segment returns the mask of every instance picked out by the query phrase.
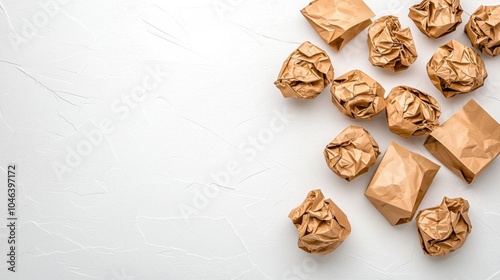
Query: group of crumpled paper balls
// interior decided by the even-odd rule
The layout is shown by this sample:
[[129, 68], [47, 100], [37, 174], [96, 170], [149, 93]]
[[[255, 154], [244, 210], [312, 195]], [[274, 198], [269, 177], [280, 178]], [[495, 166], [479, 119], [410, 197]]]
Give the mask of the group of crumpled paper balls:
[[[439, 120], [442, 109], [434, 97], [410, 86], [397, 86], [384, 98], [385, 90], [378, 82], [360, 70], [353, 70], [334, 79], [334, 71], [329, 57], [325, 51], [309, 42], [304, 42], [284, 62], [275, 84], [285, 98], [314, 99], [331, 83], [332, 102], [342, 114], [355, 119], [369, 119], [385, 110], [390, 131], [404, 137], [430, 134], [424, 145], [434, 156], [455, 173], [469, 183], [500, 154], [500, 125], [472, 100], [440, 127]], [[316, 0], [300, 11], [307, 20], [329, 46], [338, 51], [363, 30], [368, 27], [368, 38], [369, 60], [373, 66], [380, 67], [396, 72], [408, 69], [415, 61], [418, 55], [410, 28], [402, 28], [396, 16], [384, 16], [372, 22], [371, 18], [376, 16], [362, 0]], [[411, 221], [440, 166], [420, 155], [391, 142], [365, 193], [370, 201], [393, 226]], [[312, 254], [328, 254], [337, 248], [350, 234], [351, 227], [346, 215], [331, 199], [325, 199], [320, 190], [312, 190], [302, 204], [290, 212], [289, 216], [299, 233], [298, 247]], [[462, 247], [472, 227], [468, 214], [469, 204], [466, 199], [444, 197], [440, 206], [422, 210], [417, 215], [417, 228], [421, 246], [425, 254], [433, 256], [443, 256]], [[470, 92], [482, 86], [488, 75], [482, 58], [474, 49], [452, 40], [439, 48], [427, 64], [427, 73], [434, 86], [447, 98]], [[380, 153], [378, 144], [363, 127], [351, 126], [340, 133], [323, 151], [327, 165], [336, 174], [349, 182], [366, 171], [375, 164]], [[424, 0], [409, 9], [409, 16], [421, 32], [430, 38], [438, 38], [453, 32], [461, 24], [463, 11], [459, 0]], [[500, 54], [500, 5], [494, 6], [480, 6], [471, 16], [464, 30], [473, 46], [486, 55], [495, 56]], [[466, 132], [473, 129], [475, 136]]]

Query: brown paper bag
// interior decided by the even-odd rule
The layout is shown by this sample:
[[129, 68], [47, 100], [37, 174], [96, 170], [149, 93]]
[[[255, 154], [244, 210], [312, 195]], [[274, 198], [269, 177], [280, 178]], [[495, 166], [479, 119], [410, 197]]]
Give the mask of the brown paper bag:
[[435, 157], [456, 174], [470, 184], [500, 153], [500, 125], [481, 107], [474, 100], [470, 100], [466, 105], [449, 119], [431, 133], [424, 145]]
[[411, 221], [420, 203], [425, 195], [435, 176], [441, 167], [421, 155], [410, 151], [395, 143], [391, 142], [370, 183], [365, 193], [365, 195], [387, 220], [392, 225], [397, 225], [406, 223]]
[[372, 10], [361, 0], [315, 0], [300, 11], [321, 37], [328, 44], [334, 49], [338, 51], [343, 47], [372, 23], [371, 18], [375, 16]]

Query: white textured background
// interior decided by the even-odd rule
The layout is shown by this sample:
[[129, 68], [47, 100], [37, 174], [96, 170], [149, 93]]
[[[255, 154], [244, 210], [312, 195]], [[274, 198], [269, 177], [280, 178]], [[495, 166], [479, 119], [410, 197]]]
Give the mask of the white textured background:
[[[445, 196], [469, 199], [473, 231], [462, 249], [444, 258], [427, 258], [420, 249], [414, 221], [397, 227], [391, 227], [363, 195], [374, 169], [350, 183], [341, 180], [327, 168], [322, 153], [324, 146], [349, 124], [362, 125], [372, 133], [384, 153], [391, 139], [435, 161], [422, 145], [425, 137], [404, 139], [389, 132], [383, 113], [371, 121], [354, 121], [340, 114], [330, 101], [329, 86], [315, 101], [285, 100], [273, 84], [283, 61], [301, 42], [308, 40], [327, 50], [332, 59], [336, 77], [355, 68], [361, 69], [379, 81], [388, 92], [394, 86], [405, 84], [432, 94], [442, 104], [443, 122], [471, 98], [477, 100], [496, 120], [500, 122], [500, 58], [484, 57], [489, 74], [485, 86], [472, 93], [447, 100], [434, 88], [426, 74], [425, 65], [437, 47], [452, 39], [471, 45], [463, 32], [464, 23], [453, 33], [436, 41], [425, 38], [407, 16], [408, 8], [417, 1], [366, 1], [378, 16], [393, 14], [399, 16], [403, 26], [411, 27], [420, 57], [409, 70], [396, 74], [370, 66], [367, 57], [366, 30], [339, 53], [327, 47], [298, 11], [310, 1], [267, 0], [117, 1], [50, 0], [28, 1], [2, 0], [0, 8], [0, 214], [0, 279], [427, 279], [500, 279], [500, 160], [495, 161], [472, 185], [467, 185], [445, 167], [440, 170], [419, 209], [438, 205]], [[290, 210], [301, 203], [310, 189], [319, 188], [345, 211], [352, 225], [352, 233], [340, 248], [328, 256], [312, 257], [297, 248], [297, 233], [287, 216]], [[18, 260], [16, 274], [6, 271], [6, 170], [9, 163], [18, 164]], [[464, 20], [481, 4], [499, 4], [493, 0], [463, 0]]]

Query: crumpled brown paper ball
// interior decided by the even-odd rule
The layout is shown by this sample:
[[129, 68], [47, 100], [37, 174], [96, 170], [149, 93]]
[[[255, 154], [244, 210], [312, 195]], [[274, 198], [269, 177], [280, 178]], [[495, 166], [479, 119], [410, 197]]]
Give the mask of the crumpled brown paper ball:
[[326, 147], [324, 151], [325, 160], [330, 169], [341, 178], [350, 181], [362, 174], [368, 171], [368, 169], [376, 163], [377, 158], [380, 154], [379, 147], [377, 143], [369, 133], [364, 128], [357, 126], [350, 126], [343, 131], [330, 143]]
[[440, 206], [421, 210], [418, 214], [416, 220], [419, 237], [422, 248], [425, 254], [432, 256], [444, 256], [462, 247], [471, 231], [472, 227], [470, 219], [468, 215], [469, 205], [467, 200], [460, 198], [449, 199], [445, 196]]
[[375, 66], [391, 70], [395, 72], [401, 71], [407, 69], [410, 65], [414, 63], [418, 56], [410, 28], [401, 29], [401, 25], [398, 18], [394, 16], [385, 16], [376, 20], [368, 29], [368, 46], [370, 51], [369, 58], [370, 62]]
[[465, 27], [465, 32], [469, 38], [473, 46], [478, 49], [483, 53], [492, 56], [500, 55], [500, 4], [495, 6], [480, 6], [471, 16], [469, 21]]
[[352, 118], [359, 119], [370, 119], [377, 114], [384, 110], [385, 106], [384, 94], [385, 90], [378, 82], [360, 70], [353, 70], [335, 79], [331, 88], [332, 102], [338, 108], [340, 112]]
[[414, 88], [407, 86], [398, 86], [393, 88], [386, 99], [387, 107], [386, 105], [387, 119], [390, 130], [394, 133], [406, 138], [412, 136], [417, 136], [431, 133], [439, 124], [439, 118], [441, 114], [441, 109], [436, 99], [426, 93]]
[[289, 217], [297, 229], [299, 234], [298, 243], [298, 247], [309, 253], [325, 255], [330, 253], [336, 249], [349, 235], [351, 231], [351, 227], [346, 215], [331, 199], [324, 200], [324, 196], [319, 189], [310, 192], [302, 204], [290, 212]]
[[460, 0], [424, 0], [420, 3], [415, 5], [410, 8], [409, 16], [414, 22], [417, 27], [422, 33], [431, 38], [439, 38], [456, 30], [457, 26], [461, 24], [462, 20], [461, 16], [463, 12], [463, 10], [460, 4]]
[[275, 84], [282, 93], [285, 98], [295, 98], [312, 99], [319, 95], [326, 86], [332, 82], [334, 74], [330, 59], [326, 52], [318, 47], [307, 41], [306, 41], [286, 59], [282, 67]]
[[427, 72], [429, 77], [436, 88], [441, 91], [446, 98], [449, 98], [456, 95], [470, 92], [484, 85], [484, 82], [488, 75], [483, 61], [479, 54], [472, 49], [454, 40], [452, 40], [439, 48], [427, 64]]

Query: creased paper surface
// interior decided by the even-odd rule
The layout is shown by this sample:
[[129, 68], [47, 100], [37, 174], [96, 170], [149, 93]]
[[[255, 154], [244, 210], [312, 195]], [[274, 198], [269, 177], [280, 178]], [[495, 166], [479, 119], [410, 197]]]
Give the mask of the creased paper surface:
[[469, 207], [468, 201], [462, 198], [450, 198], [444, 197], [440, 206], [426, 209], [420, 211], [416, 218], [417, 229], [421, 246], [425, 254], [432, 256], [444, 256], [462, 247], [471, 231], [472, 227], [470, 219], [468, 215]]
[[465, 27], [465, 32], [469, 38], [473, 46], [485, 54], [492, 56], [500, 55], [500, 5], [495, 6], [480, 6], [471, 16], [469, 21]]
[[428, 134], [432, 131], [439, 125], [439, 118], [441, 114], [440, 106], [435, 98], [417, 89], [407, 86], [398, 86], [393, 88], [386, 99], [387, 107], [386, 106], [387, 119], [390, 130], [394, 133], [406, 138], [413, 136]]
[[419, 205], [426, 193], [440, 167], [436, 164], [424, 157], [408, 150], [394, 142], [391, 142], [370, 183], [365, 192], [365, 195], [370, 201], [392, 226], [406, 223], [411, 221]]
[[462, 178], [469, 184], [500, 154], [500, 125], [478, 104], [474, 100], [470, 100], [465, 106], [432, 132], [426, 141], [424, 145], [436, 158], [457, 175]]
[[330, 169], [341, 178], [350, 181], [362, 174], [368, 171], [369, 168], [375, 164], [377, 158], [380, 154], [378, 144], [369, 133], [364, 128], [357, 126], [350, 126], [343, 131], [330, 143], [326, 147], [324, 151], [325, 160]]
[[299, 234], [298, 243], [299, 248], [311, 254], [319, 254], [324, 255], [330, 253], [338, 247], [349, 235], [351, 231], [351, 227], [346, 215], [331, 199], [324, 200], [324, 196], [320, 189], [309, 192], [307, 197], [302, 204], [290, 212], [289, 217], [297, 229]]
[[375, 16], [372, 10], [361, 0], [315, 0], [301, 10], [302, 14], [321, 37], [328, 44], [335, 50], [339, 51], [351, 40], [371, 24], [371, 18]]
[[448, 34], [456, 30], [457, 26], [459, 26], [462, 21], [461, 17], [463, 10], [460, 4], [460, 0], [423, 0], [422, 2], [411, 7], [408, 15], [414, 22], [417, 27], [422, 33], [431, 38], [438, 38]]
[[427, 64], [427, 69], [428, 75], [435, 87], [442, 92], [445, 97], [449, 98], [458, 94], [462, 94], [470, 92], [484, 85], [484, 82], [488, 75], [485, 66], [483, 59], [472, 49], [454, 40], [452, 40], [439, 48]]
[[384, 110], [386, 105], [384, 98], [385, 89], [375, 80], [360, 70], [353, 70], [335, 79], [331, 88], [332, 102], [339, 110], [343, 114], [352, 118], [361, 119], [370, 119], [377, 114]]
[[293, 52], [284, 62], [275, 84], [282, 93], [285, 98], [295, 98], [312, 99], [319, 95], [326, 86], [332, 82], [334, 73], [329, 56], [323, 50], [307, 41], [300, 45], [298, 49]]
[[398, 18], [394, 16], [385, 16], [376, 20], [368, 29], [368, 34], [369, 60], [375, 66], [391, 70], [395, 72], [404, 70], [414, 63], [418, 56], [416, 48], [410, 28], [402, 29]]

